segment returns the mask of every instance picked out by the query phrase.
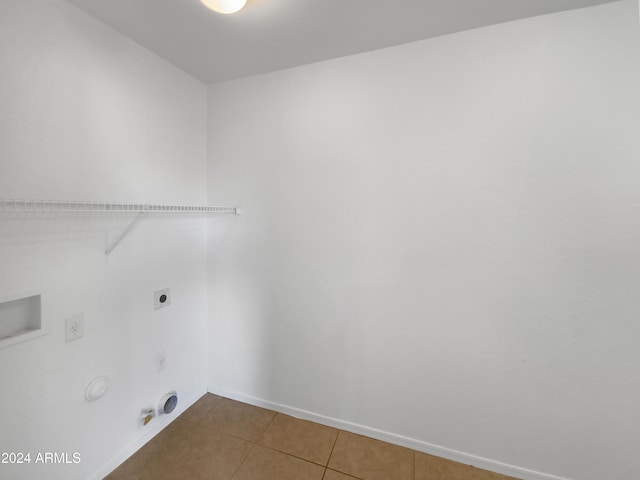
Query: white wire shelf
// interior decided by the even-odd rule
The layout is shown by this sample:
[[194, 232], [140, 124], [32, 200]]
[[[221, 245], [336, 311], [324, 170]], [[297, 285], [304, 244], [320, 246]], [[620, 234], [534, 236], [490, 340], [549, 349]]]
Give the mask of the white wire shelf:
[[216, 213], [223, 214], [227, 213], [236, 214], [242, 213], [240, 207], [232, 206], [188, 205], [162, 204], [132, 203], [122, 203], [87, 201], [41, 200], [7, 199], [0, 199], [0, 212], [90, 212], [103, 213], [107, 212], [122, 213]]
[[41, 200], [9, 199], [0, 199], [0, 213], [9, 212], [26, 213], [30, 212], [39, 213], [73, 212], [92, 213], [132, 213], [137, 214], [122, 233], [104, 252], [107, 257], [131, 231], [144, 214], [163, 213], [199, 213], [230, 214], [241, 215], [241, 208], [237, 206], [184, 205], [135, 203], [122, 203], [87, 201]]

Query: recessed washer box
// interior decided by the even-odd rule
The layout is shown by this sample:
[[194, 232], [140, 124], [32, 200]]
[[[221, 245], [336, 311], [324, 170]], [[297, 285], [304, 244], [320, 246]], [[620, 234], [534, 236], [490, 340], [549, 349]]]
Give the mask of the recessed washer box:
[[12, 297], [0, 300], [0, 348], [2, 348], [34, 338], [47, 333], [43, 328], [41, 310], [41, 294], [35, 294], [22, 297]]

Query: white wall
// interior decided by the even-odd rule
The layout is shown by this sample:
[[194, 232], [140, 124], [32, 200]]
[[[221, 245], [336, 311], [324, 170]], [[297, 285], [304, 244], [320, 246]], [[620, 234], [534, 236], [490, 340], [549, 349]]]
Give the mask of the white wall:
[[550, 478], [627, 480], [640, 477], [639, 385], [640, 285], [640, 147], [636, 139], [640, 118], [640, 40], [636, 2], [625, 1], [485, 28], [209, 87], [209, 201], [242, 203], [246, 213], [234, 227], [224, 222], [210, 223], [209, 264], [210, 313], [211, 317], [209, 389], [344, 426], [454, 458], [467, 459], [524, 478]]
[[[33, 461], [39, 452], [81, 453], [80, 465], [0, 465], [1, 479], [99, 479], [145, 439], [144, 434], [162, 425], [159, 419], [146, 428], [138, 425], [141, 408], [156, 405], [163, 393], [176, 388], [183, 406], [206, 390], [206, 343], [203, 339], [206, 326], [206, 221], [202, 218], [165, 217], [144, 219], [105, 261], [104, 246], [122, 232], [132, 216], [38, 215], [0, 215], [0, 298], [36, 291], [43, 294], [43, 316], [50, 329], [49, 335], [0, 350], [0, 452], [31, 452]], [[146, 202], [199, 203], [206, 202], [206, 90], [205, 86], [62, 0], [2, 0], [0, 8], [0, 197]], [[84, 402], [84, 389], [93, 377], [107, 373], [111, 379], [111, 390], [96, 403]], [[83, 312], [86, 330], [84, 338], [65, 345], [64, 319]], [[153, 291], [168, 287], [172, 289], [172, 307], [154, 312]], [[168, 368], [157, 373], [155, 356], [164, 350]]]

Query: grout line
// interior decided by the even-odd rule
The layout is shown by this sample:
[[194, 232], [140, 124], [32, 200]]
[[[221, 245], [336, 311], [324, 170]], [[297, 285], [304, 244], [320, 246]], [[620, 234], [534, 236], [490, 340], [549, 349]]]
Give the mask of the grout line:
[[257, 444], [268, 427], [270, 426], [278, 412], [260, 407], [256, 407], [274, 413], [274, 415], [265, 429], [260, 435], [256, 441], [248, 439], [232, 433], [226, 431], [219, 428], [214, 428], [204, 424], [202, 424], [208, 414], [219, 408], [219, 407], [226, 399], [232, 402], [241, 403], [251, 406], [249, 403], [243, 402], [238, 401], [224, 397], [219, 397], [223, 400], [219, 402], [212, 408], [197, 424], [202, 427], [207, 429], [207, 430], [227, 435], [231, 437], [239, 439], [249, 443]]
[[222, 402], [222, 401], [223, 400], [219, 401], [212, 407], [206, 411], [206, 413], [195, 423], [200, 423], [204, 421], [206, 417], [218, 407]]
[[327, 468], [325, 473], [326, 475], [326, 472], [331, 471], [338, 473], [350, 479], [357, 480], [364, 480], [359, 477], [356, 477], [350, 474], [345, 473], [335, 469]]
[[197, 424], [199, 426], [208, 430], [209, 431], [225, 435], [234, 438], [238, 439], [251, 444], [257, 444], [256, 442], [232, 433], [219, 429], [210, 427], [205, 425]]
[[335, 448], [339, 436], [342, 431], [338, 429], [337, 434], [334, 441], [332, 446], [331, 451], [327, 460], [327, 469], [328, 467]]
[[[278, 415], [285, 416], [289, 416], [287, 415], [273, 411], [276, 415], [272, 419], [259, 438], [256, 442], [256, 445], [260, 446], [279, 453], [284, 454], [289, 456], [306, 462], [315, 465], [320, 466], [326, 469], [331, 455], [331, 452], [328, 458], [326, 464], [318, 463], [312, 460], [307, 459], [286, 451], [264, 444], [260, 443], [266, 433], [275, 420]], [[331, 451], [332, 452], [335, 445], [335, 439]], [[315, 422], [308, 422], [318, 425], [321, 425]], [[337, 434], [336, 437], [337, 440]]]
[[260, 442], [264, 436], [267, 431], [273, 423], [278, 415], [280, 415], [279, 413], [271, 410], [268, 410], [274, 413], [274, 414], [270, 421], [265, 428], [256, 441], [256, 444], [260, 444], [261, 446]]
[[276, 448], [261, 444], [256, 444], [257, 446], [268, 449], [275, 452], [306, 462], [314, 465], [322, 467], [326, 469], [327, 467], [326, 465], [319, 463], [313, 461], [296, 455], [291, 453], [280, 450]]
[[233, 473], [230, 480], [233, 480], [242, 466], [253, 452], [257, 446], [257, 444], [253, 443], [251, 443], [251, 447], [247, 453], [242, 459]]

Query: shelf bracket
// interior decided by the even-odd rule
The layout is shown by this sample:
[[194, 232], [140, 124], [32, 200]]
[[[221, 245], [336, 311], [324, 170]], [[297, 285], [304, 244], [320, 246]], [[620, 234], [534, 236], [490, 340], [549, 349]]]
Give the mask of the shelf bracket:
[[117, 246], [128, 234], [133, 228], [141, 219], [146, 212], [139, 212], [129, 224], [119, 237], [105, 250], [105, 256], [109, 256], [110, 254]]

